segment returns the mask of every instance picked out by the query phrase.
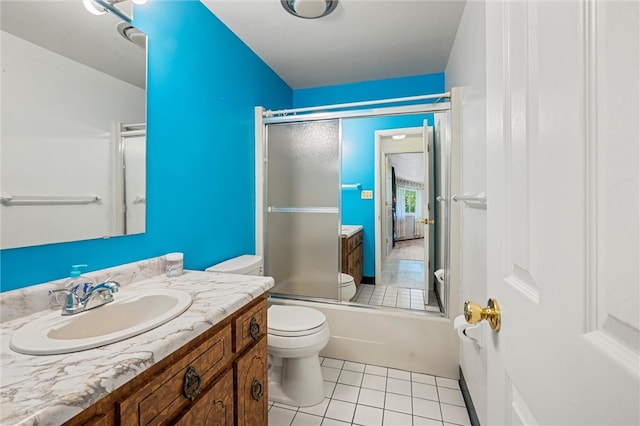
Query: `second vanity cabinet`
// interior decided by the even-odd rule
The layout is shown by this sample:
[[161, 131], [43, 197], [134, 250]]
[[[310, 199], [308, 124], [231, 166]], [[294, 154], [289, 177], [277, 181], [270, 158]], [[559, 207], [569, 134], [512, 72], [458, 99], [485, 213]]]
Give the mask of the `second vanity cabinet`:
[[66, 423], [70, 425], [245, 425], [249, 426], [267, 424], [268, 387], [267, 330], [267, 306], [265, 294], [214, 326], [141, 374]]
[[342, 237], [342, 272], [351, 275], [354, 279], [356, 286], [361, 283], [363, 276], [363, 231], [361, 230], [351, 235]]

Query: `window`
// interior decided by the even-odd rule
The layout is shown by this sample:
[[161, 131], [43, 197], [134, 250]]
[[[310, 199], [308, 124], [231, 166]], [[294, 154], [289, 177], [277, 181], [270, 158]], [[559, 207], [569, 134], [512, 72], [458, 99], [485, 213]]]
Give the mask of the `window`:
[[405, 205], [405, 213], [416, 213], [416, 202], [417, 192], [414, 190], [405, 190], [405, 195], [404, 199]]

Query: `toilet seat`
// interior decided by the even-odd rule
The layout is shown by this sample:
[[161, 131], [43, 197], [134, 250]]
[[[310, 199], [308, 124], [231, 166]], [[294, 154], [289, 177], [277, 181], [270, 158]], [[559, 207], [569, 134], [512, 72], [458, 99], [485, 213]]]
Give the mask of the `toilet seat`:
[[269, 353], [284, 358], [293, 358], [304, 357], [316, 354], [326, 346], [330, 337], [329, 325], [324, 314], [312, 308], [282, 305], [272, 305], [267, 309], [268, 338], [267, 342]]
[[284, 337], [297, 337], [313, 335], [322, 331], [326, 326], [326, 319], [325, 315], [315, 309], [303, 307], [272, 305], [268, 310], [268, 333], [272, 335]]
[[279, 330], [268, 327], [268, 334], [270, 335], [284, 337], [300, 337], [309, 336], [317, 333], [321, 331], [326, 327], [325, 322], [319, 326], [309, 330], [291, 331], [287, 331]]

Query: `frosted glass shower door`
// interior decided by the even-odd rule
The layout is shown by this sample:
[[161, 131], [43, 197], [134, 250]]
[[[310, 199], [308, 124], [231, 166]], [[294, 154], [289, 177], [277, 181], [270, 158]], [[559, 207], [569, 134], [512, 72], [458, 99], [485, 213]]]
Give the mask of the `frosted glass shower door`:
[[275, 278], [275, 286], [270, 292], [276, 294], [334, 299], [338, 300], [339, 255], [339, 206], [340, 120], [328, 120], [302, 123], [268, 124], [266, 132], [266, 189], [267, 217], [265, 241], [265, 274]]

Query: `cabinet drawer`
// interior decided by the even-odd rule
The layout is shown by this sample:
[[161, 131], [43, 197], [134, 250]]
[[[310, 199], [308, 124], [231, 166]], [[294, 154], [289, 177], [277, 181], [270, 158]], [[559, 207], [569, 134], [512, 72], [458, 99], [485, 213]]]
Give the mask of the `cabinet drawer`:
[[252, 307], [247, 311], [236, 318], [233, 323], [235, 336], [234, 349], [235, 353], [239, 353], [245, 348], [260, 339], [262, 336], [267, 334], [267, 305], [265, 296], [262, 300]]
[[173, 364], [141, 389], [118, 404], [122, 425], [153, 425], [162, 424], [173, 417], [183, 408], [191, 402], [182, 392], [186, 381], [190, 382], [189, 390], [206, 388], [214, 377], [230, 362], [233, 356], [232, 349], [231, 326], [228, 325], [187, 355]]
[[234, 404], [233, 381], [233, 373], [230, 369], [224, 376], [200, 397], [190, 410], [175, 422], [175, 426], [233, 426], [234, 422]]

